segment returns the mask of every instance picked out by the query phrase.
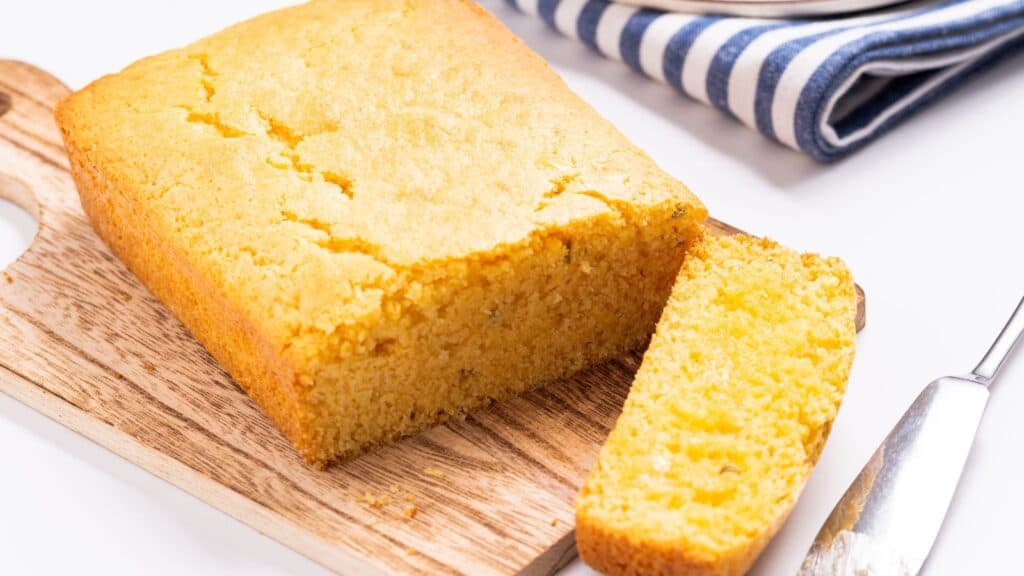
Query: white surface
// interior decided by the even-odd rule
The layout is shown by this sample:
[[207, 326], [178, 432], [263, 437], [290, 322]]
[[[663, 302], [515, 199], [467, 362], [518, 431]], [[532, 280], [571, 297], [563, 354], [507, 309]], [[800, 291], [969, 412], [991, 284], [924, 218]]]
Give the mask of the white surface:
[[[1022, 201], [1020, 133], [1024, 126], [1024, 57], [1008, 60], [868, 148], [837, 165], [820, 165], [770, 142], [739, 124], [548, 31], [538, 20], [514, 12], [496, 0], [483, 2], [555, 65], [571, 86], [703, 198], [715, 216], [755, 233], [768, 235], [795, 247], [843, 256], [868, 292], [868, 328], [862, 333], [850, 389], [824, 454], [795, 511], [755, 568], [755, 574], [792, 574], [823, 519], [883, 436], [929, 379], [971, 369], [1023, 293], [1024, 267], [1019, 266]], [[0, 394], [0, 574], [220, 574], [325, 574], [319, 566], [8, 398]], [[280, 2], [116, 1], [65, 2], [37, 0], [8, 7], [0, 21], [0, 57], [24, 59], [49, 70], [75, 87], [152, 52], [178, 45]], [[954, 504], [926, 572], [931, 575], [1018, 573], [1020, 518], [1024, 516], [1024, 467], [1019, 446], [1024, 434], [1024, 361], [1009, 364], [996, 388]], [[0, 267], [10, 261], [33, 234], [24, 214], [0, 203]], [[568, 572], [587, 573], [577, 562]]]

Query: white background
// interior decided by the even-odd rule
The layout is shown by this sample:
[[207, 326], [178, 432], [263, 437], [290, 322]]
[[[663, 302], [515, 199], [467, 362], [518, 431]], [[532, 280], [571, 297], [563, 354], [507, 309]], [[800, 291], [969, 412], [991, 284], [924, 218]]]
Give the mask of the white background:
[[[824, 518], [858, 470], [921, 387], [936, 376], [970, 370], [1024, 292], [1020, 223], [1024, 215], [1024, 144], [1024, 56], [1006, 61], [858, 154], [835, 165], [821, 165], [771, 143], [733, 121], [550, 32], [538, 21], [514, 12], [496, 0], [483, 3], [547, 58], [579, 93], [699, 195], [717, 218], [796, 247], [844, 257], [868, 293], [868, 327], [862, 334], [849, 391], [824, 454], [792, 516], [757, 564], [756, 574], [792, 574]], [[7, 397], [0, 396], [0, 574], [217, 574], [326, 574], [321, 567]], [[49, 70], [75, 88], [147, 54], [176, 46], [284, 2], [140, 1], [91, 0], [87, 2], [38, 0], [7, 3], [0, 19], [0, 57], [23, 59]], [[1020, 573], [1024, 474], [1024, 362], [1011, 362], [996, 388], [955, 501], [927, 569], [931, 575]], [[10, 262], [29, 243], [34, 225], [25, 213], [0, 200], [0, 268]], [[577, 562], [570, 573], [587, 573]]]

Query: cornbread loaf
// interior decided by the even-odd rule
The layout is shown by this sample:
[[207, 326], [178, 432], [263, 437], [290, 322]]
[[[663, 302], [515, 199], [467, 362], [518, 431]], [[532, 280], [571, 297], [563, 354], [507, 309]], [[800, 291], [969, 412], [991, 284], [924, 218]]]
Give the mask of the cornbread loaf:
[[578, 498], [576, 537], [582, 559], [597, 570], [614, 575], [731, 575], [745, 573], [787, 516], [820, 453], [843, 396], [854, 353], [856, 296], [852, 278], [841, 261], [796, 253], [767, 240], [731, 237], [699, 241], [688, 255], [621, 414]]
[[144, 59], [83, 89], [58, 106], [57, 114], [84, 209], [98, 233], [263, 408], [309, 462], [324, 465], [644, 344], [656, 324], [687, 245], [706, 215], [700, 202], [576, 96], [542, 60], [484, 10], [469, 1], [322, 0], [258, 17], [179, 50]]

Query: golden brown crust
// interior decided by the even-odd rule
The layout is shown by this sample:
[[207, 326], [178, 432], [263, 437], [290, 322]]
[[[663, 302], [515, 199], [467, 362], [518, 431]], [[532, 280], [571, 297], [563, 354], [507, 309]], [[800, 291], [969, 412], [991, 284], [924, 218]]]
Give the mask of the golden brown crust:
[[65, 102], [59, 104], [56, 111], [57, 121], [62, 130], [74, 180], [85, 212], [94, 228], [107, 244], [155, 296], [165, 304], [217, 360], [259, 404], [308, 462], [318, 463], [318, 449], [304, 432], [302, 412], [299, 408], [301, 389], [296, 383], [293, 369], [277, 355], [239, 310], [233, 308], [212, 283], [197, 272], [180, 252], [146, 227], [134, 225], [139, 221], [138, 208], [130, 205], [127, 195], [112, 192], [123, 188], [126, 183], [111, 183], [97, 170], [83, 153], [73, 134], [66, 131]]
[[709, 556], [706, 551], [689, 549], [684, 545], [665, 546], [660, 543], [643, 542], [624, 534], [613, 531], [577, 511], [576, 520], [576, 542], [580, 557], [587, 565], [604, 574], [611, 576], [740, 576], [747, 573], [765, 548], [784, 523], [796, 502], [795, 498], [789, 507], [749, 545], [718, 556]]

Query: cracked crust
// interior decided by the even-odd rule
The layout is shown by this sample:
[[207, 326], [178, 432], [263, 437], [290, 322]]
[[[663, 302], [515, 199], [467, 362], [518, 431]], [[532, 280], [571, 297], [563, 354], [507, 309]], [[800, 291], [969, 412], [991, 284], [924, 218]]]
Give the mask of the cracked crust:
[[[322, 0], [258, 17], [186, 47], [142, 60], [119, 73], [99, 80], [61, 104], [56, 111], [86, 210], [100, 234], [266, 409], [310, 461], [324, 462], [567, 373], [645, 340], [681, 259], [680, 247], [706, 215], [699, 201], [568, 90], [547, 65], [479, 6], [459, 0], [416, 2]], [[480, 311], [505, 310], [502, 325]], [[228, 338], [224, 324], [249, 326]], [[591, 305], [605, 307], [599, 318], [587, 319]], [[414, 384], [432, 391], [425, 395], [406, 392]], [[437, 365], [427, 354], [450, 360]], [[268, 365], [251, 362], [262, 353]]]

